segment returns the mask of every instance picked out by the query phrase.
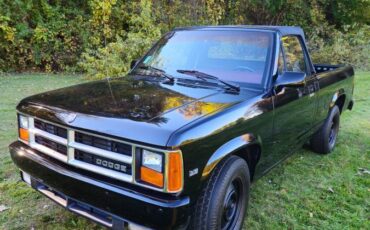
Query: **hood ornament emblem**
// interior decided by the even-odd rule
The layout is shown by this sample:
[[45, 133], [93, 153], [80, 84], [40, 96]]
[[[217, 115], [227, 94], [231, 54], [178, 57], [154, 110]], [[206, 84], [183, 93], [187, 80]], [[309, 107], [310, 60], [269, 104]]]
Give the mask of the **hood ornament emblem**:
[[66, 123], [71, 123], [76, 119], [77, 115], [78, 114], [74, 113], [60, 112], [62, 113], [57, 113], [56, 116], [57, 117], [62, 121]]

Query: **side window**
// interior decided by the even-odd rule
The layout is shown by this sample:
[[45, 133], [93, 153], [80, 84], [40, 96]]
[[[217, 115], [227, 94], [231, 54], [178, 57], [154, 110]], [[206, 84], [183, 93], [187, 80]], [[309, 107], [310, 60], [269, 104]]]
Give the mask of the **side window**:
[[304, 54], [301, 44], [298, 38], [294, 36], [288, 36], [282, 38], [282, 42], [284, 49], [285, 52], [286, 66], [287, 71], [300, 72], [306, 72], [306, 66]]

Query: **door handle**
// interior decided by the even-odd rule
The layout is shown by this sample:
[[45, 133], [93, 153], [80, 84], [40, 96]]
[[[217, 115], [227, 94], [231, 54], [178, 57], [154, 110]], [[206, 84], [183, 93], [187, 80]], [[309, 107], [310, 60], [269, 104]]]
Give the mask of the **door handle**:
[[320, 85], [318, 81], [315, 81], [314, 83], [315, 91], [319, 91], [320, 87]]
[[315, 92], [315, 86], [313, 85], [309, 85], [308, 88], [308, 92], [311, 93]]

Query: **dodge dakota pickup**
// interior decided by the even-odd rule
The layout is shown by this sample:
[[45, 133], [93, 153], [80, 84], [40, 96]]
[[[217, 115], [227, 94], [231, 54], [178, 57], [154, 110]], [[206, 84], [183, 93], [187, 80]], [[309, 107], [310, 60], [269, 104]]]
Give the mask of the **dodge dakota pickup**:
[[313, 64], [308, 53], [302, 28], [296, 27], [271, 26], [219, 26], [180, 28], [166, 34], [141, 58], [132, 62], [130, 72], [124, 77], [93, 81], [24, 98], [17, 107], [19, 139], [9, 146], [12, 159], [20, 171], [22, 180], [36, 190], [70, 211], [83, 216], [109, 228], [117, 229], [241, 229], [246, 216], [251, 182], [263, 175], [303, 145], [308, 145], [317, 153], [326, 154], [333, 151], [337, 139], [341, 113], [353, 107], [354, 71], [350, 65]]

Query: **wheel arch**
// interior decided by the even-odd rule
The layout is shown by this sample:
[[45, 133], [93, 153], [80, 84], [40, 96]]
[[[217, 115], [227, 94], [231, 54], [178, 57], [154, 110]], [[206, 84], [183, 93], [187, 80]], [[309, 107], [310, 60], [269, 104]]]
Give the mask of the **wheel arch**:
[[254, 173], [255, 167], [259, 160], [261, 153], [261, 147], [259, 139], [252, 134], [248, 133], [237, 137], [232, 139], [223, 145], [219, 148], [212, 154], [203, 170], [202, 175], [202, 179], [206, 179], [211, 173], [218, 164], [221, 161], [227, 157], [233, 155], [235, 155], [245, 160], [249, 168], [250, 176], [252, 181]]
[[331, 102], [330, 103], [329, 109], [333, 108], [335, 105], [339, 107], [340, 113], [342, 113], [345, 105], [346, 99], [346, 95], [343, 89], [339, 89], [341, 90], [336, 91], [332, 98]]

